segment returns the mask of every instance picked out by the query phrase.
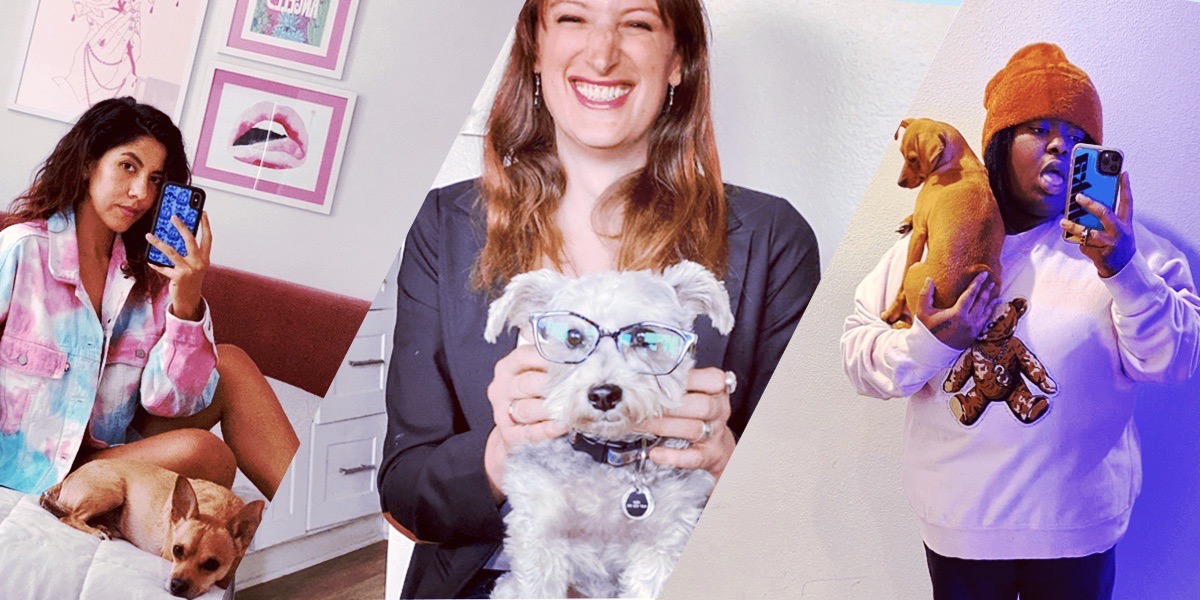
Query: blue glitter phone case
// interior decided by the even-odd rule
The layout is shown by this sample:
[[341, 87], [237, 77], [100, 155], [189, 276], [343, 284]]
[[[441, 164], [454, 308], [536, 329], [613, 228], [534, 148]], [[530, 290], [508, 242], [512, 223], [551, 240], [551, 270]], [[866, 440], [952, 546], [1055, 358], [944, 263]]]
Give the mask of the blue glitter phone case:
[[[1087, 211], [1074, 200], [1077, 194], [1081, 193], [1090, 198], [1105, 205], [1111, 210], [1115, 210], [1118, 197], [1119, 179], [1123, 166], [1123, 154], [1118, 149], [1087, 144], [1077, 144], [1073, 150], [1071, 184], [1065, 208], [1065, 217], [1088, 228], [1100, 230], [1104, 228], [1099, 219]], [[1077, 243], [1081, 241], [1078, 237], [1064, 232], [1063, 238], [1067, 241]]]
[[[183, 256], [187, 255], [186, 245], [182, 236], [171, 220], [172, 216], [179, 216], [191, 233], [195, 235], [198, 228], [201, 213], [204, 205], [205, 193], [202, 189], [183, 184], [169, 182], [163, 184], [156, 207], [156, 217], [153, 229], [154, 235], [172, 247]], [[170, 267], [174, 266], [173, 262], [154, 246], [148, 246], [148, 262], [161, 266]]]

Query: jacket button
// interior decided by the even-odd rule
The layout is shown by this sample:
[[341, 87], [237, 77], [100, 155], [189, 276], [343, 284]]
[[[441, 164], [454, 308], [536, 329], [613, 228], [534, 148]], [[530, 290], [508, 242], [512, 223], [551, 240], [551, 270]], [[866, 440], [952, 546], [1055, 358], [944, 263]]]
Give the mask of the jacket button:
[[136, 350], [135, 355], [139, 358], [145, 358], [146, 354], [145, 350], [141, 349], [137, 349], [139, 350]]
[[17, 358], [17, 362], [21, 365], [25, 365], [28, 363], [28, 359], [26, 355], [21, 355]]
[[66, 362], [64, 368], [64, 373], [69, 371], [71, 367], [70, 363], [68, 362]]

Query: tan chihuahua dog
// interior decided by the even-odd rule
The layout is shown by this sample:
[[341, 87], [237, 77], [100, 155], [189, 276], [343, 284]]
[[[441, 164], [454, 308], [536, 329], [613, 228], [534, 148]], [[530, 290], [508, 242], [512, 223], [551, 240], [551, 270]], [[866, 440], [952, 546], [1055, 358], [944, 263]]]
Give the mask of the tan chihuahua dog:
[[227, 588], [260, 523], [265, 504], [261, 499], [245, 504], [228, 489], [205, 480], [191, 480], [163, 468], [130, 460], [108, 459], [87, 463], [41, 495], [41, 504], [65, 524], [103, 539], [124, 539], [141, 549], [171, 561], [173, 565], [166, 587], [173, 596], [191, 599], [206, 592], [213, 584]]
[[898, 139], [900, 128], [905, 130], [900, 149], [906, 161], [898, 182], [901, 187], [912, 188], [925, 184], [918, 194], [914, 213], [900, 226], [902, 234], [911, 228], [903, 284], [895, 300], [880, 317], [897, 328], [910, 327], [927, 277], [934, 282], [934, 307], [940, 309], [951, 307], [976, 275], [985, 270], [998, 291], [1001, 276], [1000, 253], [1005, 233], [998, 206], [992, 194], [986, 170], [959, 131], [948, 124], [928, 119], [904, 119], [896, 133]]

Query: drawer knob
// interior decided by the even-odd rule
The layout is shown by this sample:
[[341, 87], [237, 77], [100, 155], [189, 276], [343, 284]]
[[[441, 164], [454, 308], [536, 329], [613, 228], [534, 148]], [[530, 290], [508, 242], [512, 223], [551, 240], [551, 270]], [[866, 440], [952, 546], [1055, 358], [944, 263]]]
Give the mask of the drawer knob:
[[352, 467], [348, 468], [344, 467], [340, 467], [339, 470], [340, 473], [346, 475], [353, 474], [361, 472], [374, 470], [377, 468], [375, 465], [367, 464], [363, 464], [356, 467]]
[[385, 362], [383, 359], [377, 358], [376, 359], [360, 360], [352, 360], [348, 361], [351, 367], [358, 367], [378, 365], [384, 364]]

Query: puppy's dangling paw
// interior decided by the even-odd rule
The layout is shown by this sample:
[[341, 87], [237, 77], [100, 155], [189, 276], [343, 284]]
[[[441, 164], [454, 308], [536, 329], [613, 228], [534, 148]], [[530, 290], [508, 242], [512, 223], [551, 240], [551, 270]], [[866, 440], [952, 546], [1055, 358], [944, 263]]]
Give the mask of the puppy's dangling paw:
[[913, 217], [914, 216], [910, 215], [902, 220], [898, 227], [897, 226], [896, 232], [902, 236], [907, 234], [911, 232], [913, 228]]
[[99, 532], [98, 536], [101, 540], [108, 541], [123, 539], [118, 535], [113, 530], [106, 526], [102, 525], [97, 525], [96, 527]]

